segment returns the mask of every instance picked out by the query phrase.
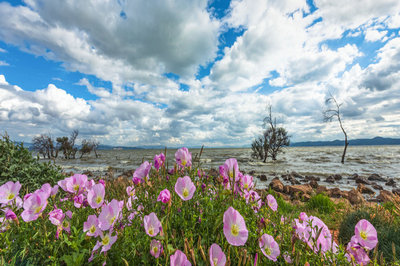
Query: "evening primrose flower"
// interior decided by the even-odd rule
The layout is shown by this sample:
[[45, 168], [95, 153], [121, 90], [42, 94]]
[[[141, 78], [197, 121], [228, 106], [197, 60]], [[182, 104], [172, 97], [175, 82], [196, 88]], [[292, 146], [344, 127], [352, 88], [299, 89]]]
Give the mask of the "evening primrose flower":
[[156, 258], [158, 258], [160, 255], [163, 249], [161, 242], [157, 240], [153, 239], [150, 244], [150, 254]]
[[347, 246], [346, 252], [347, 251], [346, 255], [345, 256], [350, 263], [353, 259], [357, 264], [362, 265], [366, 265], [369, 263], [370, 259], [364, 248], [359, 244], [356, 236], [353, 236]]
[[10, 181], [0, 186], [0, 204], [7, 204], [13, 200], [18, 196], [21, 185], [19, 181], [15, 182]]
[[191, 154], [186, 147], [185, 147], [178, 149], [176, 153], [175, 154], [176, 163], [180, 166], [183, 167], [190, 167], [192, 164], [191, 159], [192, 161], [192, 157]]
[[234, 246], [241, 246], [245, 244], [247, 240], [248, 236], [248, 232], [244, 219], [240, 214], [240, 213], [233, 208], [234, 207], [229, 207], [227, 211], [226, 210], [223, 217], [223, 221], [224, 225], [223, 228], [224, 234], [229, 244], [233, 245]]
[[267, 201], [268, 205], [273, 211], [277, 211], [278, 205], [276, 199], [273, 197], [274, 196], [269, 194], [267, 197]]
[[110, 203], [102, 207], [102, 209], [98, 219], [99, 221], [99, 228], [104, 231], [110, 229], [114, 224], [119, 215], [120, 211], [120, 208], [119, 203], [117, 200], [113, 199]]
[[160, 169], [165, 162], [166, 159], [164, 154], [162, 153], [158, 154], [160, 155], [155, 155], [153, 161], [154, 159], [154, 165], [157, 171]]
[[189, 176], [184, 176], [183, 178], [181, 177], [177, 179], [175, 186], [175, 191], [179, 196], [182, 200], [187, 201], [185, 200], [190, 200], [193, 196], [196, 189], [196, 187], [192, 181], [191, 180]]
[[37, 192], [33, 193], [24, 201], [23, 206], [24, 210], [21, 214], [22, 219], [26, 222], [28, 222], [36, 220], [41, 214], [46, 207], [48, 202], [47, 203], [48, 195], [44, 192]]
[[89, 236], [96, 236], [100, 235], [101, 230], [100, 232], [99, 226], [98, 228], [99, 223], [98, 219], [96, 215], [89, 215], [86, 222], [84, 222], [83, 228], [83, 232], [87, 232], [86, 235]]
[[62, 210], [56, 207], [54, 210], [49, 213], [49, 219], [52, 224], [56, 226], [60, 226], [62, 223], [64, 219], [65, 215]]
[[178, 250], [176, 250], [175, 254], [170, 256], [170, 265], [173, 266], [191, 266], [191, 264], [189, 260], [188, 260], [186, 256], [182, 251]]
[[378, 243], [377, 232], [373, 225], [368, 221], [364, 219], [362, 219], [356, 224], [355, 229], [355, 236], [359, 244], [364, 247], [370, 250], [372, 250], [377, 244]]
[[148, 177], [152, 164], [147, 161], [145, 161], [136, 169], [133, 175], [133, 181], [136, 185], [144, 181], [145, 178], [149, 178]]
[[94, 209], [101, 207], [104, 201], [105, 191], [105, 187], [101, 184], [95, 184], [88, 192], [87, 197], [89, 205]]
[[148, 215], [144, 216], [143, 220], [144, 224], [144, 227], [147, 234], [152, 237], [156, 236], [160, 231], [162, 228], [161, 222], [158, 219], [155, 213], [153, 212]]
[[223, 166], [223, 176], [229, 178], [229, 180], [238, 181], [239, 181], [239, 170], [237, 161], [235, 158], [231, 158], [226, 160]]
[[210, 262], [211, 266], [224, 266], [226, 263], [226, 256], [219, 245], [215, 243], [213, 244], [212, 244], [209, 250], [209, 254]]
[[157, 199], [157, 201], [160, 201], [164, 203], [168, 203], [171, 199], [171, 195], [168, 189], [165, 189], [161, 191]]
[[100, 232], [100, 235], [101, 241], [98, 241], [92, 251], [93, 252], [102, 247], [100, 253], [105, 252], [111, 249], [111, 246], [115, 243], [117, 239], [117, 235], [113, 236], [112, 234], [112, 230], [110, 230], [110, 231], [104, 234], [103, 232]]
[[82, 193], [84, 191], [87, 180], [88, 180], [86, 175], [76, 174], [59, 182], [58, 181], [58, 185], [64, 190], [71, 193], [78, 194]]
[[272, 236], [264, 233], [259, 241], [259, 246], [264, 255], [271, 260], [275, 262], [277, 261], [277, 257], [280, 255], [280, 251], [279, 246]]
[[243, 189], [247, 190], [251, 190], [254, 186], [253, 177], [249, 175], [245, 175], [241, 177], [241, 182]]

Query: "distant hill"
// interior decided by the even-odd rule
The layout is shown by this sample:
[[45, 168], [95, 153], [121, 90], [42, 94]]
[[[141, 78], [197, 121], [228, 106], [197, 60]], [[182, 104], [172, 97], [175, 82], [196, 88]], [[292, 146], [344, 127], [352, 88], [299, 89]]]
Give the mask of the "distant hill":
[[[355, 146], [364, 145], [400, 145], [400, 139], [388, 138], [379, 137], [375, 137], [371, 139], [357, 139], [349, 140], [349, 145]], [[343, 146], [344, 144], [344, 140], [335, 140], [331, 141], [315, 141], [297, 142], [291, 143], [290, 147], [298, 147], [319, 146]]]

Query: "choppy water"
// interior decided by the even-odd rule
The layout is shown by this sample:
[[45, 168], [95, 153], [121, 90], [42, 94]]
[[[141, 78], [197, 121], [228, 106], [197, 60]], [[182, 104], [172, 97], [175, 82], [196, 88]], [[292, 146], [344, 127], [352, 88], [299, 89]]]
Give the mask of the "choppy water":
[[[384, 177], [393, 178], [400, 184], [400, 146], [349, 146], [347, 151], [345, 164], [340, 163], [343, 147], [294, 147], [286, 148], [284, 154], [280, 154], [277, 161], [264, 163], [251, 158], [251, 149], [244, 148], [240, 149], [210, 149], [204, 148], [201, 158], [201, 163], [203, 168], [208, 168], [212, 167], [218, 169], [218, 166], [224, 163], [227, 158], [237, 158], [240, 170], [246, 172], [253, 170], [255, 171], [254, 176], [261, 174], [265, 174], [268, 178], [268, 182], [262, 182], [258, 179], [257, 187], [265, 187], [275, 175], [279, 176], [286, 173], [294, 171], [302, 175], [311, 175], [320, 176], [323, 181], [325, 177], [332, 174], [340, 174], [345, 178], [341, 181], [333, 185], [327, 184], [330, 187], [338, 186], [345, 189], [348, 189], [354, 186], [354, 181], [348, 181], [346, 177], [356, 173], [362, 176], [368, 176], [373, 173], [377, 173]], [[115, 177], [125, 171], [137, 168], [143, 160], [152, 161], [154, 155], [165, 151], [152, 149], [153, 150], [99, 150], [100, 158], [95, 158], [94, 153], [81, 159], [65, 160], [60, 158], [54, 161], [68, 172], [82, 173], [89, 170], [95, 175], [99, 175], [104, 176], [108, 169], [112, 166]], [[171, 168], [174, 160], [175, 149], [167, 150], [167, 161]], [[191, 149], [192, 154], [194, 159], [196, 153], [199, 153], [200, 149]]]

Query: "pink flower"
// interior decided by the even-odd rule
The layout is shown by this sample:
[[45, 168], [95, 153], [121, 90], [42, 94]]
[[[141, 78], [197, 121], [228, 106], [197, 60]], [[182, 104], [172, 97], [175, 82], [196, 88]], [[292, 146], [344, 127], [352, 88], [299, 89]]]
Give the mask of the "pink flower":
[[117, 236], [112, 236], [112, 231], [111, 229], [108, 233], [104, 234], [102, 233], [104, 232], [100, 232], [100, 235], [101, 241], [98, 241], [92, 251], [93, 252], [102, 247], [101, 251], [99, 252], [105, 252], [111, 249], [111, 246], [116, 242], [117, 238]]
[[49, 213], [49, 219], [53, 225], [58, 226], [60, 226], [62, 223], [64, 219], [65, 215], [62, 210], [62, 209], [55, 208], [54, 210]]
[[164, 164], [166, 159], [164, 154], [162, 153], [158, 154], [160, 155], [155, 155], [154, 158], [154, 165], [157, 171], [158, 171], [160, 167]]
[[78, 194], [80, 195], [75, 195], [73, 199], [74, 199], [74, 205], [76, 208], [80, 208], [84, 202], [85, 198], [86, 197], [82, 194]]
[[223, 228], [224, 234], [228, 242], [229, 243], [234, 246], [241, 246], [245, 244], [247, 240], [248, 236], [248, 232], [244, 219], [240, 214], [240, 213], [233, 208], [234, 207], [229, 207], [227, 211], [226, 210], [223, 217], [223, 221], [224, 225]]
[[252, 189], [254, 186], [253, 177], [248, 175], [244, 175], [243, 177], [242, 175], [241, 181], [243, 189], [248, 190]]
[[32, 221], [37, 219], [46, 207], [48, 202], [47, 203], [48, 195], [44, 192], [36, 192], [32, 194], [24, 201], [23, 206], [24, 210], [21, 214], [22, 219], [26, 222]]
[[359, 244], [364, 247], [370, 250], [374, 248], [377, 244], [378, 243], [377, 232], [373, 225], [368, 221], [364, 219], [362, 219], [356, 224], [355, 229], [355, 236]]
[[279, 246], [272, 236], [264, 233], [259, 241], [259, 246], [264, 255], [271, 260], [275, 262], [277, 261], [277, 257], [279, 256], [280, 252]]
[[268, 205], [273, 211], [277, 211], [278, 205], [276, 200], [272, 195], [268, 195], [267, 197], [267, 201]]
[[98, 208], [102, 205], [104, 201], [105, 191], [105, 187], [101, 184], [95, 184], [88, 192], [87, 197], [89, 205], [94, 209]]
[[196, 189], [195, 185], [194, 185], [189, 176], [185, 176], [182, 178], [183, 177], [178, 178], [176, 183], [175, 186], [175, 191], [179, 196], [182, 200], [187, 201], [185, 200], [190, 200], [193, 196]]
[[135, 190], [133, 186], [129, 186], [126, 188], [126, 192], [129, 198], [130, 197], [131, 197], [135, 195]]
[[16, 215], [11, 209], [7, 209], [6, 213], [5, 211], [5, 216], [7, 220], [15, 220], [13, 221], [17, 220], [17, 216]]
[[59, 186], [58, 185], [54, 185], [51, 190], [51, 191], [50, 195], [53, 196], [55, 196], [58, 192]]
[[160, 231], [161, 228], [162, 230], [162, 226], [161, 223], [154, 212], [153, 212], [146, 216], [145, 215], [143, 220], [146, 233], [150, 236], [153, 237], [157, 235]]
[[307, 214], [305, 212], [301, 212], [299, 215], [299, 219], [301, 222], [307, 220], [308, 218]]
[[188, 260], [186, 256], [182, 251], [178, 250], [176, 250], [175, 254], [170, 256], [170, 265], [173, 266], [191, 266], [191, 264], [189, 260]]
[[36, 192], [43, 192], [47, 194], [47, 197], [50, 197], [52, 189], [51, 185], [47, 183], [43, 184], [41, 188], [35, 191]]
[[72, 176], [63, 180], [59, 181], [58, 184], [63, 190], [68, 192], [78, 194], [84, 191], [87, 180], [87, 176], [86, 175], [76, 174]]
[[350, 263], [353, 259], [357, 264], [362, 265], [366, 265], [369, 263], [370, 259], [368, 255], [364, 249], [357, 241], [357, 240], [356, 236], [353, 236], [348, 244], [346, 249], [347, 253], [346, 255], [345, 255]]
[[163, 249], [161, 242], [157, 240], [153, 239], [150, 244], [150, 254], [156, 258], [158, 258], [160, 255]]
[[191, 160], [192, 158], [191, 154], [186, 147], [184, 147], [182, 148], [177, 150], [177, 151], [175, 154], [176, 163], [180, 166], [183, 167], [190, 167], [192, 164]]
[[230, 179], [228, 180], [236, 181], [234, 182], [239, 181], [239, 170], [237, 161], [235, 158], [231, 158], [226, 160], [223, 166], [223, 176], [225, 177]]
[[117, 200], [113, 199], [110, 203], [102, 207], [102, 209], [98, 219], [99, 221], [99, 228], [104, 231], [110, 229], [114, 224], [119, 215], [120, 211], [120, 208], [119, 203]]
[[293, 263], [293, 261], [290, 256], [288, 252], [285, 252], [283, 255], [284, 260], [289, 264]]
[[171, 195], [168, 189], [165, 189], [161, 191], [157, 199], [157, 201], [160, 201], [164, 203], [168, 203], [171, 199]]
[[83, 232], [87, 232], [86, 235], [89, 236], [96, 236], [100, 235], [100, 229], [98, 228], [99, 222], [97, 217], [95, 216], [97, 215], [89, 215], [87, 220], [84, 224], [83, 228]]
[[138, 184], [144, 181], [144, 178], [147, 178], [149, 174], [151, 167], [151, 163], [150, 163], [147, 161], [145, 161], [136, 169], [133, 175], [133, 182], [136, 184]]
[[7, 204], [13, 200], [18, 196], [21, 185], [19, 181], [15, 182], [9, 181], [1, 186], [0, 187], [0, 204]]
[[224, 266], [226, 263], [226, 256], [222, 250], [220, 246], [215, 243], [213, 244], [212, 244], [209, 250], [209, 254], [210, 262], [211, 266]]

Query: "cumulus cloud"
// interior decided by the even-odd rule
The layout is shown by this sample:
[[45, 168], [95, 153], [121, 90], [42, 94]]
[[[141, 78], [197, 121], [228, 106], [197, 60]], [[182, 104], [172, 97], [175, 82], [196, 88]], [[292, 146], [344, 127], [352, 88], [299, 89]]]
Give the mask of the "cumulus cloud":
[[9, 64], [7, 62], [0, 60], [0, 66], [9, 66]]

